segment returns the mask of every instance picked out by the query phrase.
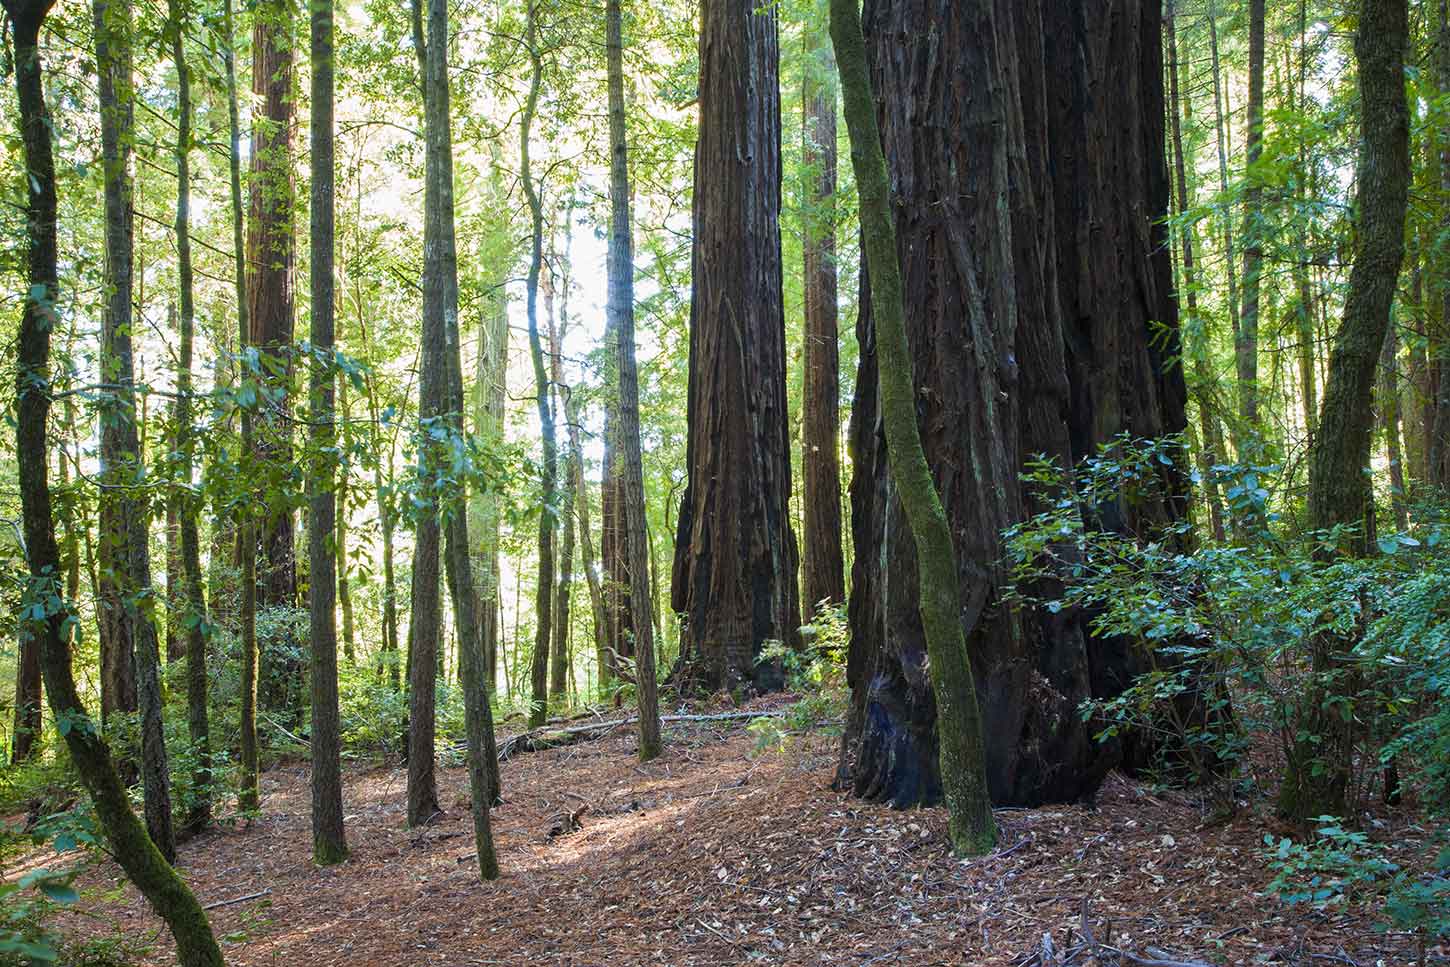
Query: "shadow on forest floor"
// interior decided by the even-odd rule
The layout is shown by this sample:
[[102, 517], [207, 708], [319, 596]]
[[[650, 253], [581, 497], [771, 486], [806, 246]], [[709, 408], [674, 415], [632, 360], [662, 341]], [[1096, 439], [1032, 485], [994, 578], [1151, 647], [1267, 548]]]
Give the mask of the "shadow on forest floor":
[[[754, 740], [740, 722], [669, 724], [665, 757], [642, 767], [634, 758], [635, 735], [622, 728], [601, 740], [519, 756], [502, 767], [506, 803], [492, 814], [504, 877], [488, 885], [476, 880], [464, 769], [439, 770], [444, 815], [422, 831], [403, 829], [405, 772], [398, 768], [355, 768], [347, 772], [345, 794], [350, 861], [324, 871], [311, 864], [306, 764], [279, 767], [263, 775], [263, 818], [249, 829], [218, 831], [184, 845], [178, 865], [205, 904], [271, 891], [266, 897], [218, 907], [210, 913], [231, 967], [566, 965], [1008, 965], [1040, 947], [1045, 931], [1065, 939], [1087, 905], [1096, 924], [1110, 921], [1114, 943], [1136, 950], [1155, 948], [1214, 963], [1408, 965], [1416, 960], [1412, 938], [1374, 932], [1372, 911], [1351, 906], [1326, 913], [1285, 907], [1261, 893], [1269, 877], [1260, 858], [1264, 819], [1248, 812], [1228, 823], [1208, 823], [1195, 796], [1154, 791], [1118, 776], [1110, 777], [1093, 812], [1078, 806], [999, 811], [1002, 846], [989, 858], [955, 861], [946, 848], [944, 811], [898, 812], [852, 800], [830, 790], [836, 740], [816, 735], [788, 752], [752, 756]], [[148, 963], [171, 963], [169, 940], [133, 888], [105, 900], [120, 872], [103, 862], [82, 877], [84, 916], [64, 920], [80, 932], [105, 931], [109, 922], [133, 938], [155, 937]], [[1414, 816], [1394, 814], [1383, 838], [1414, 846]], [[579, 831], [553, 837], [559, 816], [585, 807]]]

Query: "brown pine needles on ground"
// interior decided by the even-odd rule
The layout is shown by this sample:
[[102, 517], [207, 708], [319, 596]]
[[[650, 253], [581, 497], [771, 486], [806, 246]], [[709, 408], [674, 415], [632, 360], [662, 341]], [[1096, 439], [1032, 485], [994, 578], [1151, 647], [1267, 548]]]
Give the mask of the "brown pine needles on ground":
[[[281, 766], [263, 775], [263, 818], [251, 828], [211, 833], [184, 845], [178, 865], [212, 915], [230, 967], [363, 967], [522, 965], [1008, 965], [1040, 961], [1044, 933], [1059, 951], [1073, 950], [1086, 904], [1097, 941], [1124, 950], [1218, 964], [1409, 965], [1417, 958], [1414, 937], [1374, 932], [1372, 911], [1352, 906], [1323, 914], [1283, 906], [1263, 892], [1269, 875], [1260, 860], [1263, 821], [1248, 813], [1227, 824], [1208, 823], [1194, 795], [1156, 792], [1116, 775], [1104, 786], [1095, 811], [1076, 806], [998, 811], [1002, 846], [990, 857], [958, 862], [947, 849], [945, 811], [897, 812], [831, 792], [835, 739], [809, 736], [789, 752], [753, 754], [754, 740], [739, 721], [667, 723], [666, 755], [640, 766], [632, 729], [618, 729], [600, 740], [518, 756], [502, 766], [506, 803], [494, 813], [503, 879], [481, 884], [472, 869], [466, 770], [448, 767], [438, 774], [445, 813], [423, 830], [404, 830], [404, 773], [399, 768], [355, 768], [345, 775], [345, 806], [352, 857], [342, 866], [320, 870], [311, 863], [307, 765]], [[146, 963], [172, 962], [160, 924], [129, 885], [119, 903], [100, 898], [120, 877], [111, 863], [98, 863], [81, 878], [83, 916], [61, 914], [65, 930], [102, 933], [109, 921], [130, 938], [152, 940]], [[1408, 811], [1391, 814], [1375, 836], [1424, 854], [1424, 836]]]

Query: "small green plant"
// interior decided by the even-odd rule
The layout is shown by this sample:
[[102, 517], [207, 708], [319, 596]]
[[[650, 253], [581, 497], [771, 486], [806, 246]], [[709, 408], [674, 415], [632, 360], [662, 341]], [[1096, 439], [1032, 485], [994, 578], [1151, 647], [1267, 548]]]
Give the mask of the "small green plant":
[[1371, 842], [1363, 832], [1344, 829], [1335, 817], [1320, 817], [1315, 840], [1307, 843], [1266, 835], [1264, 839], [1269, 868], [1276, 873], [1268, 888], [1288, 905], [1309, 904], [1319, 908], [1340, 904], [1355, 898], [1367, 889], [1392, 878], [1401, 870], [1398, 865], [1382, 857], [1383, 847]]
[[60, 943], [44, 922], [57, 906], [74, 903], [78, 897], [71, 884], [72, 875], [35, 870], [15, 880], [0, 883], [0, 967], [30, 967], [35, 964], [54, 963], [60, 960]]
[[778, 641], [767, 641], [756, 661], [760, 663], [779, 663], [785, 672], [787, 688], [801, 696], [780, 718], [756, 718], [748, 727], [756, 740], [755, 751], [759, 753], [772, 749], [786, 751], [798, 736], [835, 727], [844, 713], [847, 697], [844, 660], [850, 635], [844, 610], [823, 603], [812, 623], [801, 628], [802, 647], [796, 650]]

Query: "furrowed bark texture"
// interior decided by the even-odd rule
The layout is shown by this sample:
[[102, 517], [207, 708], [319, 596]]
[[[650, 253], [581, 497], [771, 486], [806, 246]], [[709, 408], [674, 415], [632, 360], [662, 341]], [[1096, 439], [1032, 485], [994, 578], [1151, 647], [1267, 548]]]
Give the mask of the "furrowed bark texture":
[[832, 0], [831, 30], [839, 61], [861, 206], [862, 239], [866, 263], [875, 281], [869, 297], [879, 346], [878, 387], [889, 464], [914, 540], [919, 577], [918, 610], [926, 646], [928, 672], [939, 715], [938, 763], [949, 814], [949, 835], [956, 853], [968, 855], [986, 854], [995, 845], [996, 833], [986, 778], [981, 716], [961, 621], [962, 603], [951, 528], [928, 463], [917, 423], [911, 352], [907, 336], [901, 273], [891, 205], [889, 177], [877, 123], [866, 53], [856, 0]]
[[[252, 40], [253, 65], [252, 92], [258, 104], [251, 137], [250, 213], [247, 238], [250, 345], [277, 356], [294, 338], [294, 276], [295, 264], [293, 159], [291, 134], [294, 117], [293, 72], [295, 34], [291, 5], [285, 0], [260, 0], [256, 8]], [[284, 506], [268, 506], [260, 528], [259, 577], [263, 605], [293, 605], [297, 591], [292, 509]], [[285, 416], [287, 405], [283, 398], [280, 414], [263, 413], [261, 438], [256, 441], [257, 458], [275, 467], [291, 461], [291, 426]], [[267, 380], [275, 390], [276, 379]]]
[[[1002, 530], [1032, 511], [1034, 496], [1024, 492], [1017, 476], [1033, 454], [1045, 454], [1066, 466], [1121, 430], [1151, 437], [1184, 427], [1182, 376], [1166, 364], [1177, 352], [1167, 240], [1152, 226], [1168, 205], [1158, 8], [1140, 0], [1098, 0], [1073, 4], [873, 0], [866, 5], [866, 35], [885, 153], [892, 175], [918, 420], [923, 444], [955, 536], [963, 625], [983, 715], [988, 782], [994, 802], [1018, 804], [1071, 800], [1091, 794], [1123, 749], [1097, 743], [1076, 710], [1085, 698], [1120, 689], [1142, 660], [1117, 643], [1090, 640], [1083, 613], [1010, 608], [1003, 600]], [[916, 608], [918, 572], [900, 499], [888, 469], [872, 319], [866, 312], [857, 326], [862, 353], [852, 425], [854, 566], [848, 674], [854, 693], [840, 776], [864, 796], [907, 806], [940, 798], [935, 707], [926, 669], [924, 633]], [[1161, 506], [1092, 508], [1104, 525], [1134, 530], [1173, 521], [1183, 508], [1176, 476]]]
[[[458, 261], [456, 243], [448, 60], [449, 38], [447, 0], [428, 0], [425, 84], [426, 150], [425, 326], [438, 332], [424, 345], [440, 355], [425, 354], [422, 365], [442, 370], [446, 422], [451, 434], [462, 434], [464, 405], [459, 319]], [[499, 799], [500, 785], [489, 692], [484, 677], [481, 630], [471, 568], [465, 493], [448, 493], [443, 516], [446, 538], [445, 560], [459, 650], [459, 676], [464, 693], [467, 760], [477, 868], [482, 879], [491, 881], [500, 875], [491, 829], [490, 808]]]
[[10, 19], [15, 56], [14, 67], [27, 184], [28, 288], [17, 347], [15, 427], [24, 542], [30, 580], [27, 596], [45, 615], [27, 626], [39, 643], [46, 692], [55, 718], [69, 724], [62, 732], [74, 765], [90, 795], [115, 859], [172, 931], [181, 967], [222, 967], [222, 957], [200, 904], [153, 844], [141, 822], [131, 810], [128, 795], [104, 739], [82, 705], [73, 675], [67, 625], [75, 618], [62, 586], [62, 561], [55, 534], [48, 474], [46, 434], [50, 405], [49, 362], [51, 332], [57, 320], [58, 274], [56, 179], [39, 44], [40, 29], [52, 3], [47, 0], [3, 0]]
[[749, 0], [706, 0], [701, 4], [699, 127], [695, 169], [693, 271], [688, 398], [687, 486], [679, 516], [672, 605], [683, 617], [681, 652], [687, 676], [704, 689], [733, 688], [742, 683], [761, 690], [779, 688], [784, 680], [778, 663], [755, 663], [764, 641], [796, 642], [799, 628], [798, 555], [789, 512], [791, 481], [779, 223], [781, 174], [780, 143], [779, 60], [776, 11]]
[[802, 566], [803, 606], [808, 619], [823, 600], [839, 606], [845, 601], [839, 447], [840, 433], [836, 230], [837, 135], [835, 65], [828, 36], [807, 30], [803, 88], [804, 113], [803, 152], [808, 210], [803, 248], [805, 328], [802, 446], [803, 504]]

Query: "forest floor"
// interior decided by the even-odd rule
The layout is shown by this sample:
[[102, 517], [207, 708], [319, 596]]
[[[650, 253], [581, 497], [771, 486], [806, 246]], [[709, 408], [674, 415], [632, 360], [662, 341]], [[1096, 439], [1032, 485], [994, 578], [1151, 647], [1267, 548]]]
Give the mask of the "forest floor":
[[[638, 765], [632, 727], [619, 728], [603, 739], [517, 756], [502, 766], [506, 803], [492, 814], [504, 877], [486, 885], [476, 879], [464, 769], [439, 769], [443, 815], [421, 831], [403, 828], [405, 772], [397, 767], [354, 767], [345, 778], [349, 862], [326, 870], [311, 864], [307, 766], [282, 765], [263, 774], [263, 817], [249, 827], [217, 831], [183, 845], [178, 866], [210, 911], [230, 967], [369, 967], [497, 965], [974, 965], [1027, 964], [1050, 932], [1060, 951], [1087, 916], [1097, 937], [1143, 956], [1219, 964], [1398, 966], [1419, 962], [1413, 937], [1375, 932], [1373, 910], [1352, 905], [1325, 913], [1286, 907], [1264, 893], [1263, 836], [1278, 831], [1261, 810], [1246, 809], [1230, 822], [1211, 822], [1195, 795], [1159, 791], [1113, 775], [1092, 810], [1079, 806], [998, 811], [1002, 846], [990, 857], [961, 862], [947, 851], [943, 810], [901, 812], [858, 802], [830, 790], [837, 740], [824, 735], [806, 737], [786, 751], [757, 752], [743, 721], [667, 724], [665, 757]], [[83, 900], [63, 921], [67, 930], [118, 934], [147, 945], [144, 963], [172, 963], [168, 939], [156, 918], [110, 862], [97, 862], [80, 879]], [[1373, 837], [1424, 853], [1427, 834], [1406, 810], [1381, 816]], [[558, 817], [587, 805], [578, 831], [552, 836]]]

